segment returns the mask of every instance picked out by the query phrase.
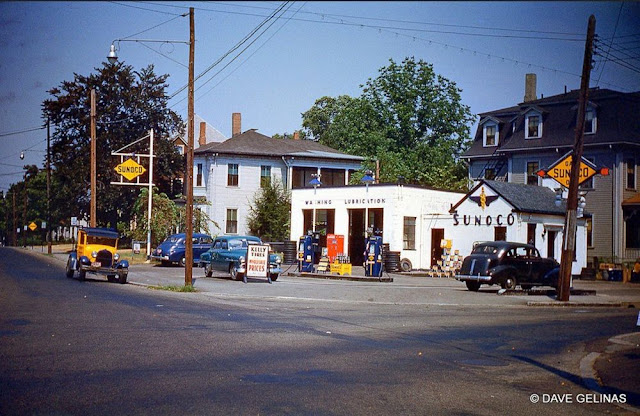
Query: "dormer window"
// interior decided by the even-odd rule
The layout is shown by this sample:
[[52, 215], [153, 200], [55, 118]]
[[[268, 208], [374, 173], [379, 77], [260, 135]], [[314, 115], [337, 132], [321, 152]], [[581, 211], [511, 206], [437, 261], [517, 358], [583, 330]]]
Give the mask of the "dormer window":
[[525, 138], [527, 139], [540, 138], [542, 135], [542, 118], [541, 114], [535, 112], [531, 112], [526, 115], [525, 120], [526, 129], [525, 130]]
[[596, 116], [595, 111], [592, 107], [588, 107], [586, 110], [585, 115], [584, 134], [594, 134], [596, 131], [597, 124], [596, 123]]
[[497, 125], [492, 123], [488, 123], [484, 125], [483, 136], [483, 147], [493, 147], [498, 145], [499, 134]]

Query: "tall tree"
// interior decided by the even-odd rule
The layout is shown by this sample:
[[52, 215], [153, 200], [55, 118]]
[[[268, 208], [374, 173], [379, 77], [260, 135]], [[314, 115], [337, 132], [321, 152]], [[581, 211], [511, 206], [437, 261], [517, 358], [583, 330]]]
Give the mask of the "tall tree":
[[468, 107], [462, 104], [460, 90], [455, 83], [435, 73], [431, 64], [412, 58], [407, 58], [400, 65], [391, 60], [388, 66], [381, 68], [378, 77], [367, 81], [359, 98], [341, 96], [336, 99], [329, 97], [320, 98], [312, 108], [303, 114], [303, 127], [307, 133], [324, 144], [346, 152], [366, 157], [371, 161], [376, 159], [381, 161], [381, 181], [396, 181], [401, 175], [407, 182], [461, 190], [466, 184], [466, 169], [458, 158], [471, 142], [470, 125], [473, 119]]
[[247, 219], [247, 225], [251, 234], [261, 237], [264, 241], [283, 241], [289, 239], [290, 227], [291, 198], [289, 193], [280, 182], [276, 180], [266, 182], [264, 187], [257, 192], [250, 206], [250, 210]]
[[[90, 192], [90, 91], [95, 88], [97, 97], [97, 208], [98, 224], [115, 227], [118, 222], [128, 222], [131, 218], [131, 211], [139, 190], [135, 187], [110, 185], [110, 181], [119, 180], [113, 167], [120, 161], [112, 157], [111, 153], [143, 137], [153, 128], [155, 137], [154, 152], [156, 156], [154, 167], [154, 182], [162, 192], [171, 192], [171, 179], [184, 172], [184, 159], [178, 153], [169, 139], [183, 132], [184, 124], [178, 115], [168, 108], [168, 97], [166, 93], [168, 75], [157, 76], [152, 65], [137, 71], [122, 63], [113, 64], [103, 63], [102, 67], [98, 68], [89, 76], [74, 74], [74, 81], [64, 81], [58, 86], [48, 91], [51, 97], [43, 102], [43, 118], [49, 118], [54, 128], [52, 134], [52, 157], [55, 198], [52, 205], [58, 207], [58, 213], [63, 224], [71, 216], [85, 216], [89, 209]], [[148, 141], [144, 140], [134, 147], [128, 148], [127, 152], [148, 153]]]

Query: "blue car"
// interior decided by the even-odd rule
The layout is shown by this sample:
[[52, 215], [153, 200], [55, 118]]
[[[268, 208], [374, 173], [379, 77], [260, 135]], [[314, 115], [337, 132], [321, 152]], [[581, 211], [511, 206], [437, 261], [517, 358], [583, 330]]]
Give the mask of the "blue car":
[[[151, 256], [152, 259], [160, 262], [164, 266], [176, 263], [184, 267], [186, 262], [185, 233], [171, 235], [154, 250], [152, 251]], [[200, 255], [210, 249], [214, 239], [209, 235], [197, 233], [193, 233], [193, 261], [195, 264], [199, 263]]]
[[[242, 280], [246, 271], [246, 258], [249, 245], [262, 245], [260, 238], [253, 236], [239, 236], [233, 235], [229, 236], [217, 236], [212, 247], [200, 256], [199, 266], [204, 268], [206, 277], [211, 277], [214, 270], [225, 272], [229, 274], [232, 280]], [[271, 281], [276, 281], [281, 271], [281, 260], [277, 255], [269, 253], [269, 277]]]

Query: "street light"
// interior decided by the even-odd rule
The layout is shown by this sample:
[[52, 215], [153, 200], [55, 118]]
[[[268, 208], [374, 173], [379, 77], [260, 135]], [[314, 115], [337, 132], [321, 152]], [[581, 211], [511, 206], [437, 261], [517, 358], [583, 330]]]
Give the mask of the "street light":
[[113, 64], [117, 62], [116, 43], [128, 41], [138, 42], [181, 43], [189, 45], [189, 63], [188, 68], [189, 73], [188, 88], [188, 139], [186, 156], [186, 204], [185, 261], [185, 286], [192, 286], [193, 250], [193, 166], [194, 130], [194, 59], [195, 39], [194, 16], [194, 7], [189, 7], [190, 33], [190, 37], [189, 41], [164, 40], [142, 39], [117, 39], [112, 42], [107, 58], [109, 63]]

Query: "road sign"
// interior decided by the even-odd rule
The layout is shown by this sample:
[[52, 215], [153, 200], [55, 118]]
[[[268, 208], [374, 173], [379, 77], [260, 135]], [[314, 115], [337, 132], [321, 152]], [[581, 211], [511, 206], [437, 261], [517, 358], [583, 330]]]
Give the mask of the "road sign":
[[115, 169], [118, 174], [123, 176], [129, 180], [132, 180], [146, 172], [146, 169], [141, 165], [136, 162], [132, 159], [127, 159], [126, 161], [116, 166]]
[[33, 222], [28, 226], [31, 231], [35, 231], [37, 229], [37, 225]]
[[[572, 153], [569, 152], [550, 167], [546, 172], [547, 175], [565, 187], [569, 189], [572, 160]], [[593, 176], [598, 173], [597, 169], [594, 164], [583, 157], [581, 160], [579, 167], [579, 184], [581, 184], [589, 179]]]

